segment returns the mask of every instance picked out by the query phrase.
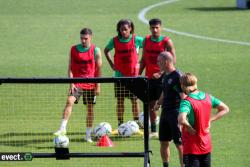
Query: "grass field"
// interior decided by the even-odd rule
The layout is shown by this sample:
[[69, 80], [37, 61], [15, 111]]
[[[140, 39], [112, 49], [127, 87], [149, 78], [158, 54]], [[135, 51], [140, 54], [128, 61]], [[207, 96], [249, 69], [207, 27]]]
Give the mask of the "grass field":
[[[250, 77], [249, 73], [250, 65], [249, 57], [250, 49], [250, 10], [237, 10], [235, 0], [191, 0], [179, 0], [172, 3], [162, 5], [147, 12], [145, 18], [160, 17], [163, 21], [163, 26], [181, 32], [229, 41], [237, 41], [245, 44], [228, 43], [210, 40], [206, 38], [199, 39], [163, 31], [163, 34], [170, 36], [175, 45], [177, 57], [177, 67], [183, 71], [195, 73], [199, 79], [199, 88], [220, 98], [230, 107], [231, 111], [226, 117], [212, 125], [213, 146], [212, 163], [214, 167], [229, 167], [233, 166], [244, 167], [250, 164], [249, 134], [248, 125], [250, 118], [249, 111], [250, 91]], [[130, 0], [124, 1], [116, 0], [83, 0], [63, 0], [45, 0], [41, 1], [29, 0], [0, 0], [0, 77], [67, 77], [68, 54], [71, 46], [79, 42], [79, 32], [82, 27], [90, 27], [94, 31], [93, 42], [103, 50], [110, 38], [116, 35], [116, 22], [122, 18], [129, 18], [134, 21], [136, 34], [143, 36], [149, 33], [148, 26], [139, 20], [137, 16], [142, 9], [149, 6], [163, 1], [140, 0], [136, 1]], [[0, 104], [0, 152], [7, 151], [13, 152], [18, 151], [32, 151], [44, 152], [53, 149], [51, 145], [53, 137], [51, 133], [57, 128], [66, 97], [65, 93], [67, 86], [60, 86], [55, 89], [51, 87], [35, 87], [1, 85]], [[86, 163], [86, 160], [73, 159], [69, 161], [57, 161], [51, 159], [28, 162], [6, 163], [0, 162], [0, 166], [79, 166]], [[77, 105], [71, 119], [70, 130], [73, 137], [72, 142], [75, 148], [81, 144], [81, 134], [78, 133], [84, 125], [85, 118], [80, 111], [82, 106]], [[153, 152], [151, 159], [152, 166], [161, 166], [158, 140], [150, 140], [150, 148]], [[121, 142], [120, 147], [114, 147], [114, 151], [126, 150], [129, 145], [137, 150], [142, 150], [142, 142], [140, 138]], [[100, 98], [109, 95], [111, 102], [115, 103], [112, 86], [103, 85]], [[102, 74], [106, 77], [113, 74], [103, 54], [103, 63]], [[171, 144], [171, 166], [178, 166], [178, 160], [175, 148]], [[34, 113], [26, 113], [10, 112], [20, 109], [23, 105], [28, 106], [27, 110]], [[138, 160], [125, 159], [119, 160], [119, 164], [112, 163], [111, 167], [121, 166], [124, 161], [130, 160], [133, 167], [133, 162]], [[6, 144], [6, 133], [11, 136], [14, 143], [9, 142]], [[131, 115], [129, 109], [131, 104], [127, 103], [127, 119]], [[100, 149], [84, 144], [87, 150]], [[40, 100], [40, 97], [54, 96], [56, 94], [55, 98]], [[108, 103], [107, 109], [114, 110], [114, 104]], [[40, 125], [42, 128], [38, 133], [36, 127]], [[135, 142], [137, 147], [133, 147], [131, 140]], [[49, 112], [45, 110], [49, 108], [55, 112]], [[103, 164], [108, 159], [100, 159]], [[6, 109], [7, 105], [16, 107]], [[114, 113], [111, 117], [115, 117], [115, 111], [110, 111]], [[36, 92], [40, 95], [36, 99]], [[114, 159], [109, 161], [118, 162]]]

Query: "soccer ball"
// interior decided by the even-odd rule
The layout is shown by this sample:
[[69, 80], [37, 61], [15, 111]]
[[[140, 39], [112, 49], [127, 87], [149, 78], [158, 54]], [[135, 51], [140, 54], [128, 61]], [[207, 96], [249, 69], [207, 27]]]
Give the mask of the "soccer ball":
[[[143, 126], [144, 124], [144, 112], [141, 112], [139, 115], [139, 121]], [[160, 121], [160, 119], [158, 115], [156, 118], [156, 124], [158, 125]], [[151, 127], [151, 123], [149, 118], [149, 129]]]
[[103, 122], [99, 124], [104, 127], [106, 130], [106, 134], [111, 134], [112, 130], [112, 129], [111, 125], [107, 122]]
[[106, 122], [103, 122], [101, 123], [94, 128], [93, 132], [95, 136], [95, 137], [99, 138], [105, 135], [107, 135], [111, 134], [112, 130], [112, 128], [110, 124]]
[[[144, 112], [141, 112], [139, 115], [139, 120], [140, 124], [144, 126]], [[149, 127], [151, 127], [151, 124], [149, 119]]]
[[56, 136], [58, 137], [54, 138], [54, 142], [53, 140], [54, 143], [54, 146], [60, 148], [67, 148], [69, 145], [69, 138], [65, 135], [59, 135], [61, 136]]
[[124, 137], [130, 137], [133, 133], [131, 127], [127, 124], [122, 124], [118, 127], [118, 131], [119, 135], [123, 136]]
[[139, 125], [134, 121], [129, 121], [126, 123], [131, 129], [133, 134], [134, 134], [138, 132], [139, 132]]

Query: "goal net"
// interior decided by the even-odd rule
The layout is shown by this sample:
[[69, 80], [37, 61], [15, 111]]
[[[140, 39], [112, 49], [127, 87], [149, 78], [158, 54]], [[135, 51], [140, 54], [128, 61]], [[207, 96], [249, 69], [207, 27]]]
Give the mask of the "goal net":
[[[0, 78], [0, 108], [1, 112], [0, 121], [0, 153], [4, 156], [5, 160], [1, 159], [0, 166], [83, 166], [121, 167], [134, 166], [145, 166], [149, 165], [148, 130], [148, 86], [147, 79], [141, 77], [136, 78], [93, 78], [83, 79], [77, 78], [73, 79], [65, 78]], [[67, 124], [67, 131], [66, 135], [69, 139], [68, 149], [69, 153], [62, 153], [55, 151], [55, 145], [54, 140], [56, 137], [53, 133], [57, 131], [60, 126], [65, 105], [68, 97], [69, 84], [76, 83], [101, 83], [101, 90], [99, 96], [96, 96], [96, 104], [93, 105], [93, 122], [91, 134], [92, 143], [86, 141], [86, 130], [87, 122], [86, 118], [88, 112], [87, 105], [83, 104], [83, 96], [78, 100], [78, 104], [74, 104], [70, 119]], [[114, 93], [118, 90], [122, 94], [128, 90], [139, 99], [139, 111], [144, 113], [144, 130], [140, 127], [139, 129], [127, 134], [118, 128], [118, 107], [117, 98]], [[137, 119], [140, 116], [133, 113], [133, 100], [129, 97], [124, 99], [124, 106], [123, 123], [135, 120], [138, 124], [142, 121]], [[108, 123], [112, 129], [99, 137], [93, 129], [103, 122]], [[12, 160], [19, 160], [7, 155], [11, 153], [28, 153], [29, 157], [22, 157], [22, 162], [9, 162]], [[100, 144], [100, 139], [110, 143]], [[58, 160], [62, 157], [68, 160]], [[31, 161], [23, 161], [25, 160], [33, 160]]]

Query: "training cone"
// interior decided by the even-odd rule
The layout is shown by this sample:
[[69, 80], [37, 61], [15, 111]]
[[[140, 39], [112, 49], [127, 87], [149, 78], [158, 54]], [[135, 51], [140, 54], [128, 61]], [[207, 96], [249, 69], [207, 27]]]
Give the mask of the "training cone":
[[97, 143], [96, 146], [105, 147], [113, 147], [113, 143], [110, 138], [106, 135], [105, 135], [101, 137]]

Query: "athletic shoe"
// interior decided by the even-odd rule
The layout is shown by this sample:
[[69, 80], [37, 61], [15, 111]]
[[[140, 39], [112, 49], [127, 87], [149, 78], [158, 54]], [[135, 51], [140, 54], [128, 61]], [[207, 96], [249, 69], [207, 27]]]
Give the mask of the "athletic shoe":
[[93, 143], [92, 139], [90, 138], [92, 137], [86, 137], [86, 141], [89, 143]]
[[66, 133], [66, 130], [59, 130], [53, 134], [56, 136], [61, 136], [66, 135], [67, 131]]
[[159, 137], [157, 132], [152, 132], [149, 134], [149, 138], [158, 138]]

